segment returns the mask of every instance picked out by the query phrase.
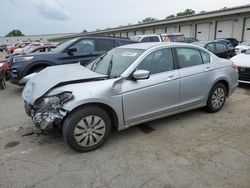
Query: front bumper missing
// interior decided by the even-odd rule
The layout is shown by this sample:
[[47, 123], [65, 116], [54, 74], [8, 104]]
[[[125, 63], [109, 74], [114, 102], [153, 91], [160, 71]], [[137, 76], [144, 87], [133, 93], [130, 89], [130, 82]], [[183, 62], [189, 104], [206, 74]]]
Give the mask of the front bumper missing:
[[62, 125], [61, 124], [62, 122], [67, 113], [67, 111], [63, 109], [49, 109], [41, 111], [33, 109], [32, 108], [29, 104], [25, 102], [25, 110], [28, 116], [30, 116], [32, 119], [32, 124], [33, 122], [35, 132], [38, 134], [45, 132], [47, 132], [54, 128], [56, 126]]

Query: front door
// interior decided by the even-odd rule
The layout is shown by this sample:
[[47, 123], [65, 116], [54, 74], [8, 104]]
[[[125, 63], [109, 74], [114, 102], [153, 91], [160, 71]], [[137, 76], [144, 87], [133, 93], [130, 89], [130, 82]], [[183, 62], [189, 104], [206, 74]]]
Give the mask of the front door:
[[138, 65], [137, 70], [146, 70], [150, 71], [150, 78], [142, 80], [137, 80], [129, 79], [124, 82], [122, 87], [123, 103], [125, 123], [132, 125], [150, 119], [154, 119], [163, 115], [169, 112], [177, 107], [179, 102], [179, 74], [178, 70], [174, 69], [172, 50], [169, 48], [165, 48], [154, 51], [150, 54]]
[[72, 54], [71, 55], [66, 52], [62, 53], [61, 57], [59, 57], [59, 60], [62, 61], [63, 64], [75, 63], [79, 63], [79, 61], [81, 65], [85, 65], [88, 62], [103, 54], [98, 53], [96, 49], [95, 40], [93, 39], [82, 39], [72, 46], [69, 47], [71, 48], [75, 48], [78, 50]]

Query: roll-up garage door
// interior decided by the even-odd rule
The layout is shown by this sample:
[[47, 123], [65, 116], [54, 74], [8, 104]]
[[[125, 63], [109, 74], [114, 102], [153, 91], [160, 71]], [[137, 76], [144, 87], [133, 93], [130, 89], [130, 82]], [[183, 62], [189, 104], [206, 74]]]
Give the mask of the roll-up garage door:
[[135, 34], [135, 32], [134, 31], [130, 31], [129, 33], [128, 31], [128, 37], [134, 36]]
[[245, 20], [245, 24], [244, 31], [243, 41], [250, 41], [250, 18], [246, 18]]
[[217, 22], [216, 35], [216, 39], [221, 38], [228, 38], [232, 37], [233, 27], [233, 20], [228, 20], [224, 21], [221, 21]]
[[127, 32], [124, 32], [120, 35], [123, 37], [127, 37]]
[[176, 32], [176, 27], [167, 27], [166, 29], [166, 33], [172, 33]]
[[165, 33], [165, 28], [155, 28], [155, 34], [161, 34]]
[[180, 32], [184, 34], [185, 37], [191, 37], [191, 26], [189, 25], [185, 25], [180, 27]]
[[136, 35], [143, 35], [143, 31], [138, 30], [137, 32], [136, 30]]
[[209, 40], [210, 24], [208, 23], [203, 23], [201, 24], [197, 24], [196, 29], [196, 38], [201, 41], [207, 41]]
[[145, 32], [145, 34], [153, 34], [153, 29], [146, 29]]

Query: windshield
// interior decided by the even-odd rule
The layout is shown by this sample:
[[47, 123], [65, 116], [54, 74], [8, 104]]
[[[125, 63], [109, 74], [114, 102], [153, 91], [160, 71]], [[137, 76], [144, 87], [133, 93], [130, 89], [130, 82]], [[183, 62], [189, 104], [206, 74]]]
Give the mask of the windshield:
[[90, 63], [85, 67], [88, 68], [88, 69], [100, 74], [108, 75], [111, 77], [119, 77], [132, 63], [136, 60], [138, 56], [142, 54], [144, 50], [135, 49], [117, 48], [112, 50], [100, 57]]
[[53, 51], [57, 53], [60, 53], [61, 52], [67, 47], [76, 41], [78, 39], [72, 39], [70, 40], [65, 42], [56, 47]]

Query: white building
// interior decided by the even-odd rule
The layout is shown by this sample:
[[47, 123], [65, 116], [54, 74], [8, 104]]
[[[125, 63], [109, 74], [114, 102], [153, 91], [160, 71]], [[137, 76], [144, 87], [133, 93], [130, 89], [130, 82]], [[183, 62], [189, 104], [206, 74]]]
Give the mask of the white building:
[[124, 37], [128, 37], [136, 35], [157, 33], [181, 32], [187, 37], [193, 37], [198, 39], [202, 41], [213, 40], [219, 38], [235, 38], [241, 41], [246, 40], [250, 40], [250, 3], [249, 5], [230, 8], [226, 8], [218, 10], [187, 16], [177, 17], [148, 23], [138, 24], [121, 27], [114, 28], [93, 32], [77, 34], [73, 35], [69, 35], [61, 37], [56, 37], [49, 40], [54, 41], [64, 41], [73, 38], [83, 36], [107, 36]]

